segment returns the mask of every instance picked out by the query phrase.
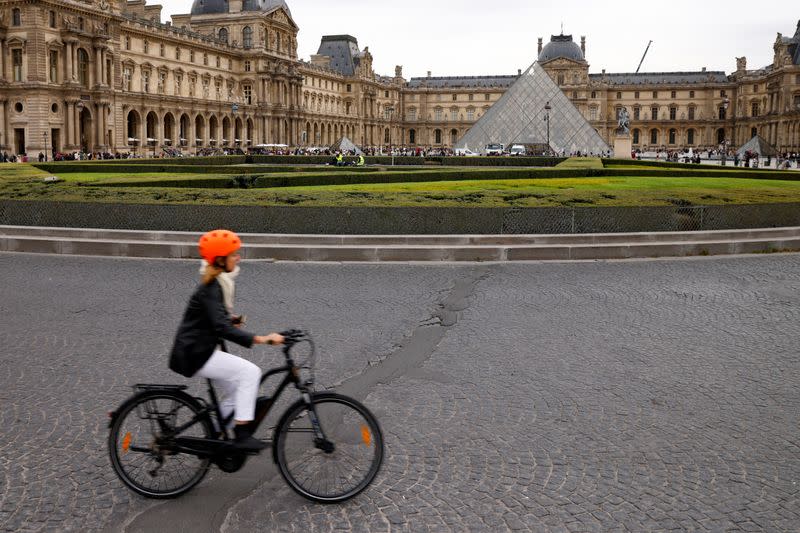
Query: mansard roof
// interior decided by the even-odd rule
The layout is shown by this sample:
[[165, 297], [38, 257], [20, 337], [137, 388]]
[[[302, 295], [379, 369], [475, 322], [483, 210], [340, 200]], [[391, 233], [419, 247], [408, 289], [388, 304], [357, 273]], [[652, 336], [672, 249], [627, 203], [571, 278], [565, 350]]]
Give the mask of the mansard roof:
[[328, 36], [323, 36], [317, 54], [331, 57], [330, 68], [347, 77], [353, 76], [360, 61], [362, 54], [359, 49], [358, 42], [355, 37], [348, 35], [332, 35]]
[[726, 83], [729, 81], [727, 75], [721, 71], [700, 71], [698, 72], [673, 72], [651, 73], [622, 73], [590, 74], [589, 77], [592, 82], [606, 83], [612, 85], [682, 85], [691, 84]]
[[410, 88], [425, 88], [423, 87], [444, 89], [455, 88], [497, 88], [495, 87], [505, 88], [509, 87], [520, 77], [517, 75], [500, 75], [498, 76], [470, 76], [438, 77], [423, 77], [411, 78], [407, 85]]
[[[291, 13], [288, 6], [284, 0], [242, 0], [242, 12], [250, 12], [259, 11], [268, 13], [280, 8], [284, 9], [291, 18]], [[229, 4], [228, 0], [194, 0], [191, 11], [191, 15], [221, 14], [229, 12]]]

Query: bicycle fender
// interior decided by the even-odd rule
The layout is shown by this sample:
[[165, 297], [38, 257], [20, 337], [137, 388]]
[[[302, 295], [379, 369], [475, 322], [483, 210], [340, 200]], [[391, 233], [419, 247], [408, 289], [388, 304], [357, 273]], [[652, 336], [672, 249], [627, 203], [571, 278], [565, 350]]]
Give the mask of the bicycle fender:
[[197, 408], [201, 409], [203, 408], [199, 401], [194, 397], [180, 390], [146, 390], [136, 393], [124, 401], [116, 410], [109, 412], [109, 420], [108, 429], [112, 428], [119, 415], [128, 405], [148, 396], [156, 396], [167, 392], [186, 401]]

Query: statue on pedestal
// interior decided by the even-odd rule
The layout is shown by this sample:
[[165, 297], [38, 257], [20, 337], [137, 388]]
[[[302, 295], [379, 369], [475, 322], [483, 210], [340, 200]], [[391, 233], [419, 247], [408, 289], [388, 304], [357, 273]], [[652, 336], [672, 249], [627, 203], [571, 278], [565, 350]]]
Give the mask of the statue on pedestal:
[[618, 127], [616, 131], [617, 135], [629, 135], [630, 131], [630, 120], [627, 108], [623, 107], [619, 112], [618, 117]]

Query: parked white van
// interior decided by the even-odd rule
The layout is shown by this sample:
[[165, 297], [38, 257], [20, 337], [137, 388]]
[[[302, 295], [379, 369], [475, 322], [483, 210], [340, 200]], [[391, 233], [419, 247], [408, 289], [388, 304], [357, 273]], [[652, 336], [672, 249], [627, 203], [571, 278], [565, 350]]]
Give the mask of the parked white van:
[[521, 145], [512, 145], [509, 151], [511, 156], [523, 156], [527, 155], [527, 151], [525, 147]]

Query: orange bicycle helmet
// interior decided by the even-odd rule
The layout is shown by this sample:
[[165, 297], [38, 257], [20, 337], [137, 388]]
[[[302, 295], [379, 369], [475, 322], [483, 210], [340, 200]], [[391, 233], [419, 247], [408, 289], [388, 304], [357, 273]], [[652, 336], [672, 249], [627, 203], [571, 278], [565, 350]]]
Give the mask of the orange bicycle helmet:
[[225, 257], [241, 248], [241, 239], [232, 231], [220, 229], [208, 232], [199, 239], [199, 247], [200, 255], [210, 264], [214, 264], [216, 257]]

